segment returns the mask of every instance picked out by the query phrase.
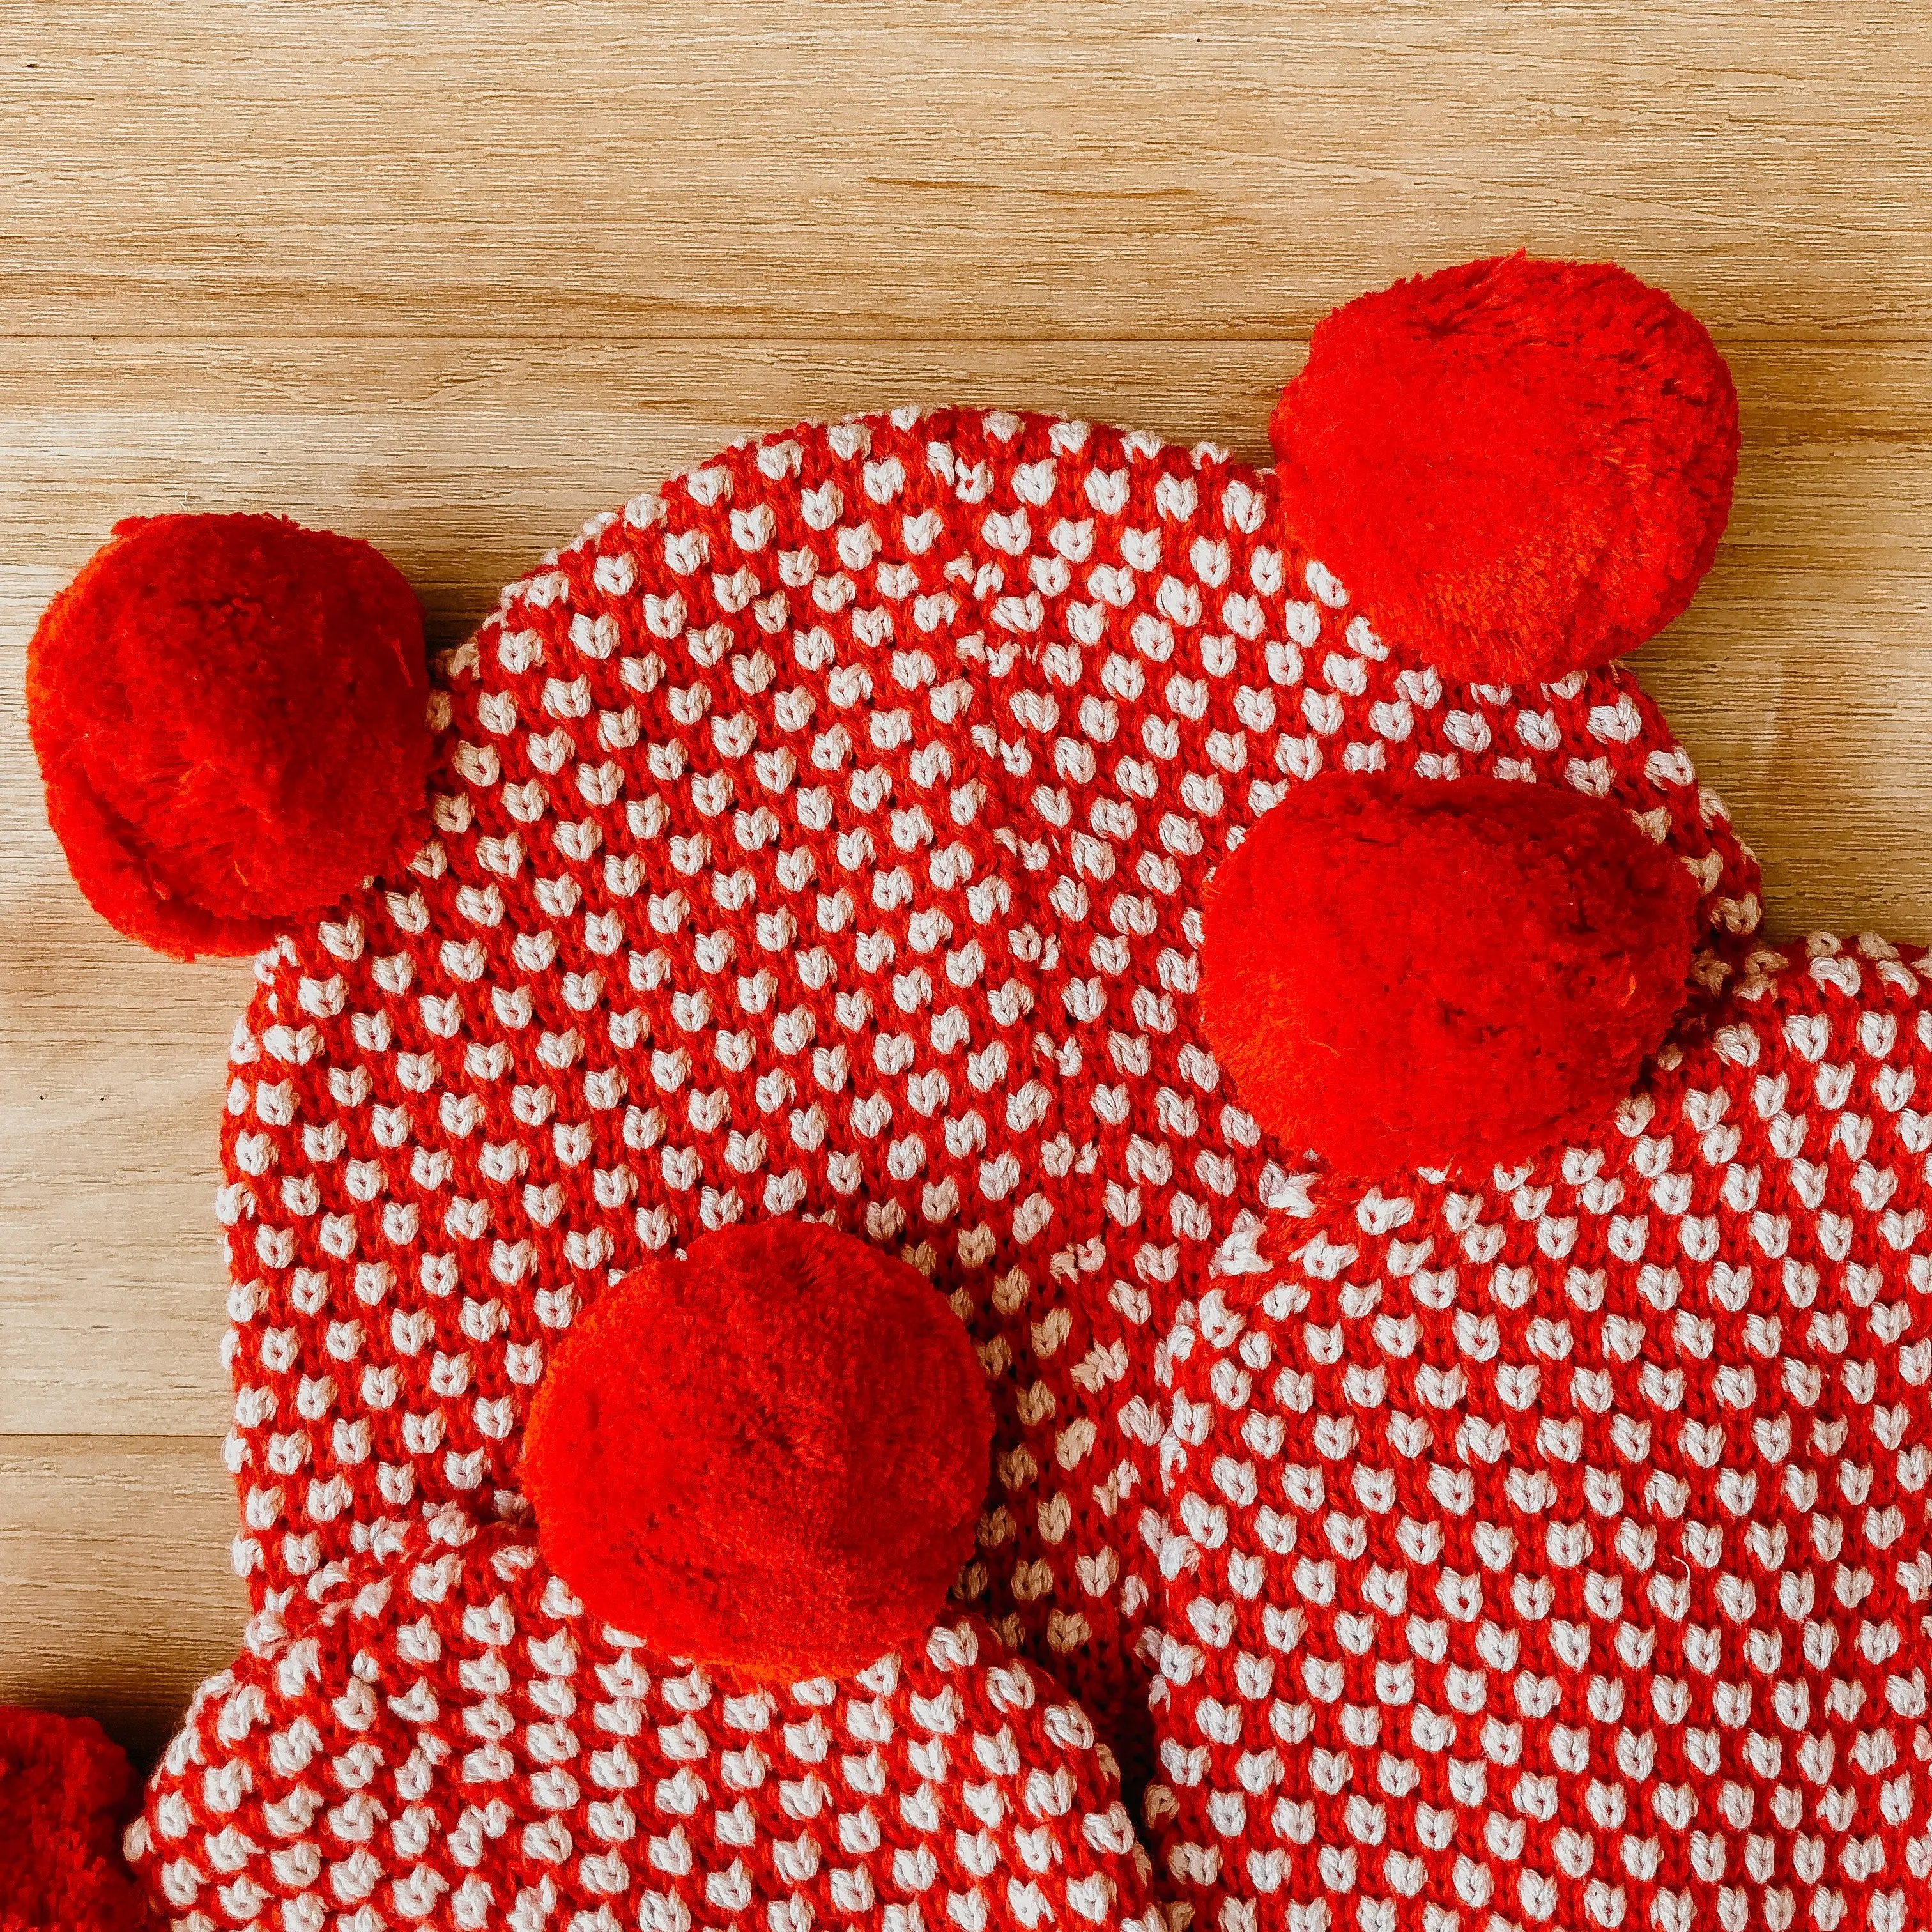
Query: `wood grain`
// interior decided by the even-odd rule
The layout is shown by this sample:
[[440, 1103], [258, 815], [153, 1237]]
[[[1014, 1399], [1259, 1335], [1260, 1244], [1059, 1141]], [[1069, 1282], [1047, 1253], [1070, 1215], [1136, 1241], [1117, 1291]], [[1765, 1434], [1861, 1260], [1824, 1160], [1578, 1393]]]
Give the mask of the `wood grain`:
[[976, 400], [1066, 410], [1264, 454], [1266, 412], [1326, 307], [1396, 274], [1506, 247], [1620, 259], [1696, 307], [1732, 362], [1746, 443], [1731, 531], [1694, 609], [1637, 662], [1764, 862], [1773, 926], [1932, 928], [1932, 14], [1886, 5], [1234, 4], [1156, 8], [1062, 0], [996, 4], [667, 0], [649, 10], [532, 0], [0, 6], [0, 1696], [95, 1708], [146, 1748], [235, 1643], [242, 1598], [229, 1570], [223, 1284], [209, 1212], [224, 1053], [248, 967], [173, 968], [117, 942], [77, 901], [43, 818], [20, 697], [24, 646], [38, 610], [122, 514], [171, 508], [276, 508], [373, 538], [410, 572], [441, 638], [460, 636], [508, 578], [583, 518], [749, 429], [905, 400]]
[[924, 333], [1024, 339], [1272, 333], [1394, 274], [1504, 246], [1613, 256], [1671, 285], [1714, 322], [1784, 337], [1922, 332], [1932, 316], [1923, 270], [1932, 236], [1932, 20], [1922, 9], [1865, 3], [1823, 9], [1682, 0], [1648, 5], [1123, 4], [1113, 0], [755, 0], [625, 8], [562, 0], [272, 0], [163, 7], [14, 4], [20, 47], [0, 201], [14, 210], [4, 297], [38, 330], [204, 331], [241, 310], [251, 328], [438, 331], [483, 314], [506, 337], [673, 332], [706, 339]]
[[228, 1559], [236, 1511], [215, 1444], [201, 1438], [45, 1436], [14, 1438], [0, 1445], [0, 1601], [7, 1606], [0, 1696], [95, 1715], [133, 1752], [150, 1756], [171, 1731], [196, 1682], [232, 1660], [247, 1610], [244, 1592]]

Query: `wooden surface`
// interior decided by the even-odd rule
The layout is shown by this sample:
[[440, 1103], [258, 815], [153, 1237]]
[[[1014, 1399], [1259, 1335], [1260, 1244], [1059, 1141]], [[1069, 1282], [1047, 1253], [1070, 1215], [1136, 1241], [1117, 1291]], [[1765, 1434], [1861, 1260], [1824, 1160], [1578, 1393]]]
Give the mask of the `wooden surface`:
[[1696, 308], [1733, 364], [1746, 447], [1731, 532], [1693, 612], [1642, 655], [1643, 675], [1763, 859], [1773, 925], [1932, 928], [1932, 14], [1894, 4], [754, 4], [610, 8], [570, 0], [0, 4], [0, 1696], [92, 1709], [146, 1748], [234, 1647], [242, 1599], [228, 1569], [222, 1282], [210, 1211], [222, 1060], [248, 967], [172, 968], [116, 940], [77, 901], [44, 823], [21, 712], [22, 650], [38, 610], [125, 512], [272, 507], [373, 538], [409, 571], [446, 639], [476, 621], [500, 583], [583, 519], [742, 431], [844, 408], [955, 398], [1068, 408], [1262, 454], [1267, 410], [1324, 308], [1396, 274], [1509, 247], [1620, 260]]

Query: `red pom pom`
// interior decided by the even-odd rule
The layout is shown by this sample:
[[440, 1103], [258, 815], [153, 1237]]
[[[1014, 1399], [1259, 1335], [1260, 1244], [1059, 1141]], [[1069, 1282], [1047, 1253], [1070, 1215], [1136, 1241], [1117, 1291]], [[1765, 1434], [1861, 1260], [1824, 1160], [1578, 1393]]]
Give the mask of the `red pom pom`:
[[1203, 1027], [1240, 1101], [1263, 1126], [1296, 1149], [1312, 1148], [1342, 1172], [1369, 1178], [1414, 1166], [1510, 1164], [1602, 1118], [1625, 1093], [1685, 998], [1697, 888], [1679, 860], [1648, 840], [1620, 808], [1567, 790], [1490, 779], [1372, 781], [1337, 774], [1298, 788], [1259, 822], [1214, 879], [1206, 912], [1202, 1003]]
[[125, 1756], [92, 1720], [0, 1706], [0, 1932], [125, 1932], [145, 1922], [146, 1907], [123, 1863], [119, 1848], [121, 1828], [131, 1807], [131, 1776]]
[[1701, 323], [1618, 267], [1534, 260], [1520, 254], [1457, 267], [1358, 298], [1317, 326], [1306, 365], [1283, 392], [1271, 424], [1286, 520], [1306, 549], [1338, 576], [1392, 646], [1465, 681], [1545, 682], [1630, 650], [1681, 613], [1711, 562], [1729, 513], [1738, 445], [1738, 406], [1730, 376]]
[[46, 780], [50, 817], [81, 889], [100, 914], [123, 932], [175, 956], [253, 952], [406, 853], [418, 826], [430, 747], [421, 610], [404, 578], [370, 545], [266, 515], [170, 515], [126, 521], [45, 613], [29, 648], [28, 692], [31, 731]]
[[522, 1475], [544, 1556], [596, 1616], [642, 1635], [660, 1651], [771, 1679], [848, 1674], [888, 1652], [926, 1639], [968, 1554], [987, 1488], [992, 1418], [983, 1372], [964, 1329], [943, 1298], [916, 1269], [819, 1224], [782, 1219], [706, 1235], [681, 1261], [654, 1261], [609, 1289], [568, 1335], [536, 1395], [526, 1434]]

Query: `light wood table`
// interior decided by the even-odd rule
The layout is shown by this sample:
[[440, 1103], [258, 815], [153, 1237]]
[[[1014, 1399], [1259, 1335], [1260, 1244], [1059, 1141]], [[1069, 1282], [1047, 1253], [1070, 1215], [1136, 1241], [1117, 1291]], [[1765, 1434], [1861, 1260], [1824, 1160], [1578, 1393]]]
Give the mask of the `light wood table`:
[[0, 1696], [90, 1709], [148, 1748], [235, 1646], [243, 1600], [229, 1569], [223, 1293], [210, 1203], [224, 1055], [248, 967], [173, 968], [116, 940], [80, 902], [44, 823], [21, 703], [23, 647], [40, 608], [125, 512], [271, 507], [374, 539], [410, 574], [445, 640], [476, 622], [502, 582], [583, 519], [748, 429], [904, 400], [974, 400], [1072, 410], [1263, 454], [1268, 409], [1325, 308], [1398, 274], [1508, 248], [1620, 260], [1696, 308], [1732, 363], [1742, 398], [1745, 449], [1732, 530], [1694, 610], [1642, 654], [1642, 674], [1763, 859], [1772, 925], [1932, 932], [1932, 13], [1898, 4], [861, 4], [412, 0], [412, 4], [0, 0]]

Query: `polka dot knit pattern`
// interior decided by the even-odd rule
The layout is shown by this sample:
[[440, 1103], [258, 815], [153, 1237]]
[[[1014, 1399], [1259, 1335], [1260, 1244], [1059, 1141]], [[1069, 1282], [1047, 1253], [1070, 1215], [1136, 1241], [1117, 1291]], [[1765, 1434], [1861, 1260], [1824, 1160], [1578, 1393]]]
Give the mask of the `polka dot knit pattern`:
[[[1510, 685], [1457, 681], [1304, 544], [1276, 471], [1086, 422], [999, 411], [904, 410], [750, 439], [584, 528], [430, 670], [429, 836], [412, 859], [268, 947], [234, 1046], [222, 1142], [241, 1570], [255, 1612], [240, 1661], [207, 1687], [155, 1778], [128, 1854], [179, 1932], [574, 1932], [1196, 1927], [1216, 1932], [1912, 1932], [1932, 1922], [1932, 1736], [1925, 1714], [1932, 1023], [1926, 959], [1874, 938], [1766, 945], [1756, 864], [1633, 676], [1613, 662]], [[584, 1610], [569, 1572], [598, 1533], [525, 1494], [525, 1427], [553, 1358], [614, 1283], [778, 1217], [806, 1217], [924, 1275], [970, 1338], [993, 1410], [990, 1484], [956, 1588], [928, 1633], [847, 1674], [784, 1682], [667, 1654]], [[1210, 884], [1258, 820], [1316, 777], [1336, 786], [1477, 779], [1616, 812], [1692, 884], [1659, 897], [1678, 1008], [1628, 1090], [1508, 1171], [1472, 1162], [1362, 1177], [1270, 1131], [1210, 1048], [1200, 1001]], [[1706, 554], [1727, 499], [1735, 414], [1711, 433], [1687, 415], [1668, 454], [1710, 477]], [[1508, 647], [1541, 670], [1568, 634], [1568, 608]], [[1617, 334], [1617, 394], [1673, 389]], [[836, 1257], [787, 1317], [841, 1291]]]
[[431, 1922], [471, 1932], [566, 1924], [583, 1932], [746, 1924], [800, 1932], [814, 1924], [1106, 1927], [1160, 1932], [1147, 1904], [1147, 1869], [1107, 1756], [1085, 1714], [974, 1618], [936, 1628], [922, 1654], [886, 1656], [850, 1680], [737, 1683], [651, 1655], [633, 1638], [598, 1625], [514, 1526], [478, 1526], [454, 1504], [315, 1575], [288, 1604], [256, 1617], [236, 1666], [206, 1684], [156, 1774], [128, 1852], [183, 1924], [275, 1923], [292, 1932]]
[[1157, 1780], [1146, 1797], [1166, 1876], [1202, 1925], [1447, 1931], [1461, 1926], [1916, 1928], [1932, 1920], [1932, 1726], [1928, 1724], [1928, 1478], [1932, 1476], [1931, 1182], [1932, 964], [1879, 942], [1820, 940], [1752, 956], [1733, 990], [1597, 1136], [1476, 1184], [1424, 1174], [1349, 1198], [1321, 1189], [1230, 1243], [1180, 1310], [1158, 1358], [1166, 1426], [1160, 1498], [1142, 1522], [1160, 1568]]
[[1528, 692], [1454, 688], [1398, 661], [1275, 519], [1269, 479], [1214, 452], [1044, 418], [903, 412], [742, 446], [608, 519], [526, 582], [439, 670], [436, 837], [407, 875], [262, 956], [260, 992], [237, 1035], [224, 1141], [243, 1568], [260, 1601], [438, 1502], [515, 1516], [522, 1418], [554, 1342], [611, 1274], [738, 1218], [806, 1213], [896, 1250], [934, 1277], [973, 1333], [999, 1393], [998, 1481], [971, 1588], [1010, 1639], [1060, 1667], [1097, 1716], [1133, 1737], [1142, 1700], [1131, 1656], [1149, 1599], [1134, 1493], [1154, 1474], [1157, 1420], [1125, 1386], [1196, 1272], [1238, 1222], [1297, 1184], [1298, 1156], [1268, 1144], [1224, 1086], [1196, 1022], [1201, 892], [1220, 854], [1292, 784], [1324, 768], [1486, 772], [1614, 796], [1699, 873], [1712, 969], [1756, 922], [1756, 869], [1648, 701], [1616, 668]]
[[[605, 519], [521, 585], [437, 673], [436, 836], [400, 879], [261, 957], [260, 992], [237, 1037], [224, 1141], [242, 1570], [266, 1608], [400, 1536], [428, 1507], [521, 1520], [516, 1475], [526, 1409], [554, 1344], [611, 1276], [738, 1219], [810, 1214], [898, 1252], [933, 1277], [974, 1335], [996, 1392], [996, 1480], [964, 1588], [1001, 1637], [1059, 1672], [1137, 1771], [1154, 1760], [1145, 1694], [1157, 1563], [1140, 1525], [1158, 1490], [1162, 1415], [1150, 1373], [1154, 1346], [1224, 1241], [1308, 1186], [1306, 1160], [1268, 1142], [1226, 1088], [1197, 1024], [1201, 892], [1218, 858], [1290, 785], [1322, 770], [1484, 772], [1616, 798], [1697, 874], [1711, 983], [1756, 925], [1755, 868], [1648, 700], [1613, 667], [1529, 691], [1452, 687], [1400, 660], [1278, 520], [1269, 478], [1216, 452], [1046, 418], [906, 411], [747, 444]], [[181, 1863], [176, 1840], [154, 1811], [156, 1858]]]

